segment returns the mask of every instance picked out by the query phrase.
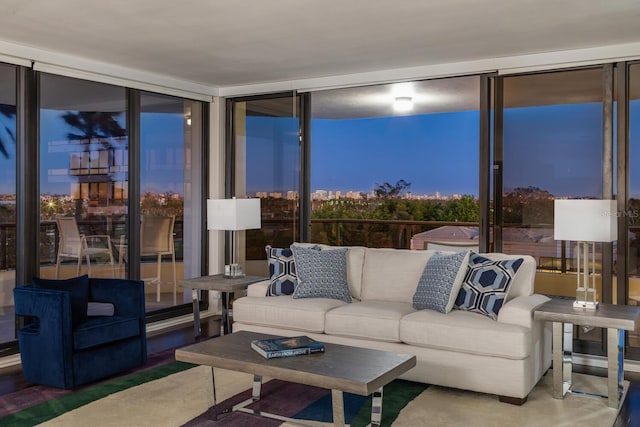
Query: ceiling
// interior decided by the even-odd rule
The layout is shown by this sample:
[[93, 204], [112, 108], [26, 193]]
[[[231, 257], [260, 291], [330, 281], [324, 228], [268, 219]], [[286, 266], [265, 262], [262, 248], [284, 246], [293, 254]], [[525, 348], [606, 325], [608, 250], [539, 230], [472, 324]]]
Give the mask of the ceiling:
[[353, 0], [348, 1], [326, 0], [191, 0], [182, 2], [163, 0], [111, 0], [107, 2], [89, 2], [85, 0], [3, 0], [0, 18], [0, 41], [158, 74], [215, 88], [323, 77], [530, 54], [640, 42], [640, 2], [635, 0]]

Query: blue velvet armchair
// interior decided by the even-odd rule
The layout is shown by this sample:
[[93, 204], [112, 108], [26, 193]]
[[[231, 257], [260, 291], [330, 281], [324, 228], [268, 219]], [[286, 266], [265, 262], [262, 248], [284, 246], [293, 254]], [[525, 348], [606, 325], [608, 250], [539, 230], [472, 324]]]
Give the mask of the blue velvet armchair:
[[[34, 283], [16, 287], [14, 293], [16, 316], [28, 316], [27, 324], [18, 331], [19, 342], [23, 373], [27, 382], [67, 389], [104, 378], [147, 363], [144, 282], [135, 280], [94, 278], [82, 277], [61, 281], [34, 279]], [[113, 312], [108, 315], [87, 315], [88, 301], [113, 304]]]

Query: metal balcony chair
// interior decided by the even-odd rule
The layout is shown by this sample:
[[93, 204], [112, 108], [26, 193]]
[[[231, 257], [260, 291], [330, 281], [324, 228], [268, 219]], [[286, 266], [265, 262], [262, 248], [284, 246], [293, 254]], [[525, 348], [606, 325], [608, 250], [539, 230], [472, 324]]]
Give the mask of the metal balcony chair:
[[174, 233], [175, 215], [170, 216], [143, 216], [141, 223], [141, 249], [140, 256], [143, 257], [155, 256], [157, 264], [155, 277], [147, 278], [143, 278], [144, 281], [150, 283], [156, 283], [157, 287], [157, 301], [160, 302], [161, 273], [162, 261], [162, 257], [170, 254], [172, 262], [173, 303], [175, 306], [177, 302], [177, 284], [174, 239]]
[[[59, 278], [59, 271], [62, 258], [73, 258], [77, 259], [77, 264], [76, 275], [80, 275], [80, 270], [83, 258], [86, 259], [88, 274], [91, 275], [91, 257], [99, 257], [108, 256], [112, 271], [112, 276], [115, 277], [115, 267], [111, 243], [109, 235], [91, 235], [87, 236], [80, 234], [78, 226], [74, 217], [59, 217], [56, 220], [58, 230], [60, 234], [60, 240], [56, 262], [56, 278]], [[101, 244], [101, 246], [96, 246], [96, 244]]]

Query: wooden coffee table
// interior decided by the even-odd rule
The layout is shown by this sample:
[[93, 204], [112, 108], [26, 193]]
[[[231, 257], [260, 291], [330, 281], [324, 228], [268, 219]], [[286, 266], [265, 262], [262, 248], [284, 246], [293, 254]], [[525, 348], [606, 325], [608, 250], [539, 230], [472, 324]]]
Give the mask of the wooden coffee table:
[[220, 414], [216, 410], [216, 397], [214, 367], [253, 374], [254, 378], [252, 398], [233, 407], [230, 411], [239, 411], [304, 425], [304, 421], [262, 412], [257, 412], [245, 407], [260, 398], [261, 385], [263, 376], [332, 390], [333, 421], [335, 426], [344, 426], [344, 412], [343, 391], [361, 395], [373, 395], [371, 426], [379, 426], [381, 422], [383, 387], [416, 365], [416, 359], [414, 355], [382, 351], [356, 347], [325, 343], [325, 353], [283, 358], [266, 359], [250, 348], [251, 341], [257, 339], [276, 338], [272, 335], [241, 331], [202, 342], [176, 350], [175, 356], [176, 360], [212, 367], [214, 402], [213, 414], [217, 419]]

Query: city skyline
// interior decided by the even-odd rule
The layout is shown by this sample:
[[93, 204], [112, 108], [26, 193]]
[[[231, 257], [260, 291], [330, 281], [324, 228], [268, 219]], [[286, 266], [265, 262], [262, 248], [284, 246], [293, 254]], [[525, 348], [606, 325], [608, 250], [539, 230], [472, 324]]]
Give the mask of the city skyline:
[[[393, 184], [402, 179], [411, 183], [410, 191], [415, 194], [459, 194], [479, 197], [479, 111], [458, 112], [354, 119], [311, 119], [311, 190], [352, 191], [369, 193], [379, 184], [386, 182]], [[589, 103], [510, 108], [504, 110], [502, 177], [504, 191], [530, 187], [539, 188], [557, 197], [576, 197], [597, 198], [602, 196], [603, 146], [602, 103]], [[247, 195], [262, 192], [284, 192], [297, 189], [299, 149], [296, 118], [247, 117]], [[640, 197], [640, 173], [631, 172], [630, 177], [630, 197]], [[633, 102], [630, 111], [631, 120], [640, 120], [640, 102]], [[640, 152], [631, 144], [629, 164], [640, 163]]]
[[[478, 196], [478, 159], [479, 119], [477, 111], [344, 120], [314, 119], [312, 123], [311, 190], [369, 193], [379, 184], [403, 179], [411, 183], [410, 193], [425, 195], [438, 193]], [[598, 103], [580, 104], [505, 109], [503, 179], [504, 190], [531, 186], [541, 188], [558, 197], [600, 197], [602, 191], [602, 124], [602, 106]], [[251, 116], [247, 118], [247, 193], [266, 192], [284, 192], [296, 189], [299, 176], [298, 162], [297, 119], [278, 119]], [[142, 136], [149, 149], [170, 150], [174, 167], [141, 168], [141, 181], [155, 184], [148, 189], [157, 192], [171, 191], [181, 193], [183, 173], [183, 147], [175, 144], [184, 137], [178, 130], [184, 125], [182, 115], [144, 114], [149, 132]], [[41, 133], [44, 137], [41, 149], [41, 192], [45, 194], [66, 194], [68, 184], [48, 176], [50, 170], [65, 170], [69, 168], [69, 157], [49, 154], [47, 144], [51, 141], [64, 141], [69, 128], [60, 124], [60, 110], [41, 110]], [[0, 194], [15, 193], [15, 144], [7, 144], [9, 158], [0, 157]], [[640, 173], [634, 173], [633, 164], [640, 164], [640, 150], [635, 149], [632, 138], [630, 152], [630, 197], [640, 198]], [[630, 110], [631, 121], [640, 121], [640, 101], [633, 101]], [[280, 153], [273, 152], [273, 141], [288, 137], [292, 144], [285, 144]], [[273, 167], [279, 165], [285, 170], [274, 172]], [[278, 154], [282, 157], [276, 162], [272, 160]]]

